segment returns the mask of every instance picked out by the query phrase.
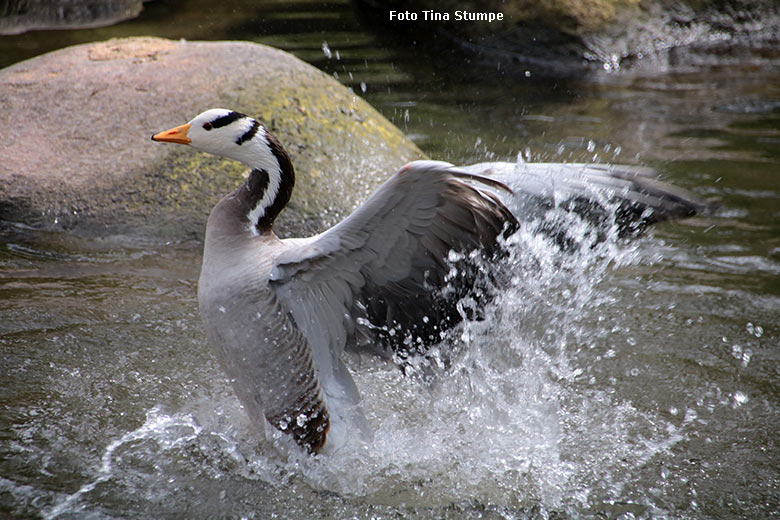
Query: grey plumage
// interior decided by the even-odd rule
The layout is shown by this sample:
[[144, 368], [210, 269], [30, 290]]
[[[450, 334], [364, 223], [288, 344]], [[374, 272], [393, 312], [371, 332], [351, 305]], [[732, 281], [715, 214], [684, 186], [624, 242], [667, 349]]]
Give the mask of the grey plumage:
[[[443, 286], [443, 278], [449, 269], [447, 258], [450, 250], [468, 252], [479, 247], [487, 257], [498, 252], [497, 235], [512, 232], [517, 223], [513, 215], [494, 197], [462, 182], [463, 178], [501, 188], [492, 180], [458, 171], [442, 163], [420, 162], [411, 164], [379, 188], [369, 200], [338, 225], [307, 242], [296, 242], [277, 258], [271, 274], [270, 286], [291, 309], [299, 325], [305, 329], [311, 324], [312, 334], [327, 332], [326, 348], [339, 356], [358, 319], [362, 318], [380, 327], [397, 328], [399, 333], [383, 338], [395, 348], [401, 348], [405, 333], [426, 338], [425, 330], [454, 319], [454, 307], [470, 285], [465, 282], [445, 300], [435, 289]], [[322, 306], [316, 302], [326, 302], [325, 307], [339, 310], [326, 318], [318, 309]], [[427, 315], [428, 325], [421, 321]]]
[[[502, 255], [501, 238], [510, 236], [522, 222], [537, 218], [555, 206], [569, 209], [604, 229], [615, 226], [621, 235], [630, 235], [655, 222], [692, 215], [706, 206], [682, 191], [655, 180], [647, 169], [585, 165], [486, 163], [462, 168], [435, 161], [418, 161], [405, 166], [341, 223], [314, 237], [279, 240], [270, 228], [274, 217], [288, 199], [294, 177], [292, 167], [280, 144], [250, 117], [217, 108], [201, 114], [187, 124], [152, 137], [156, 140], [191, 144], [197, 148], [241, 160], [254, 168], [247, 182], [220, 201], [209, 217], [199, 289], [199, 304], [209, 340], [253, 422], [263, 431], [266, 422], [293, 436], [296, 442], [313, 453], [344, 440], [344, 429], [358, 429], [368, 438], [371, 432], [361, 410], [359, 393], [341, 357], [347, 346], [389, 353], [419, 354], [440, 339], [440, 333], [463, 320], [457, 303], [467, 296], [480, 303], [490, 296], [468, 259], [475, 252], [489, 263]], [[452, 261], [460, 262], [455, 278], [451, 274]], [[555, 238], [561, 230], [540, 228]]]

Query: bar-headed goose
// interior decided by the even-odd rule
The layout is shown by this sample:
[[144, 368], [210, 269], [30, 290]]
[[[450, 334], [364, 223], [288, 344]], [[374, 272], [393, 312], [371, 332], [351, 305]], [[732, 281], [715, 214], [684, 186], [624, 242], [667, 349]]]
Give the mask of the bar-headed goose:
[[[589, 165], [491, 163], [460, 168], [438, 161], [418, 161], [407, 164], [339, 225], [310, 238], [278, 239], [271, 226], [289, 200], [294, 184], [294, 168], [281, 143], [253, 118], [231, 110], [211, 109], [178, 127], [153, 135], [152, 140], [190, 145], [196, 149], [238, 160], [252, 168], [246, 182], [219, 201], [208, 218], [198, 294], [200, 310], [210, 343], [253, 423], [264, 432], [266, 421], [291, 436], [306, 450], [317, 453], [351, 427], [370, 432], [361, 412], [357, 388], [341, 358], [345, 347], [371, 345], [381, 351], [419, 353], [441, 338], [440, 334], [463, 319], [456, 306], [464, 296], [483, 296], [474, 272], [461, 268], [453, 279], [449, 261], [475, 253], [489, 260], [500, 254], [500, 240], [515, 231], [520, 222], [562, 201], [585, 216], [608, 216], [621, 232], [633, 232], [651, 223], [694, 214], [701, 205], [682, 191], [656, 181], [638, 169]], [[602, 215], [606, 210], [594, 196], [594, 187], [618, 202], [616, 212]], [[485, 175], [500, 175], [504, 183]]]

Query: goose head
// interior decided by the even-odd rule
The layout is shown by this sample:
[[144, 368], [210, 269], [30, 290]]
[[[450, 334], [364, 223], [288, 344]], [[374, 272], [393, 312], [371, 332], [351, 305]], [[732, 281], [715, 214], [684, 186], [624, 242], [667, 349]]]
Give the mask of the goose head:
[[153, 135], [151, 140], [189, 145], [201, 151], [237, 160], [255, 168], [268, 170], [279, 168], [278, 162], [273, 156], [266, 129], [256, 120], [242, 113], [222, 108], [214, 108], [201, 113], [187, 123]]
[[153, 135], [152, 140], [162, 142], [184, 144], [205, 152], [239, 161], [253, 168], [240, 195], [243, 209], [239, 217], [241, 221], [249, 221], [249, 229], [254, 232], [269, 230], [273, 221], [289, 200], [294, 183], [294, 170], [288, 155], [277, 139], [256, 120], [242, 113], [222, 108], [214, 108], [201, 113], [187, 123]]

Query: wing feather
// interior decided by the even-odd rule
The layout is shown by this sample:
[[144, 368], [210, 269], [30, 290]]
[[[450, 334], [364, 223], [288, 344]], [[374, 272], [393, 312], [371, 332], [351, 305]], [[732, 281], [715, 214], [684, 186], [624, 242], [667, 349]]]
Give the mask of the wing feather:
[[[457, 279], [444, 291], [452, 265], [449, 252], [468, 253], [478, 248], [488, 259], [501, 251], [497, 238], [518, 228], [514, 214], [504, 205], [502, 195], [513, 191], [512, 210], [530, 220], [558, 205], [596, 222], [617, 222], [621, 232], [633, 233], [651, 223], [693, 214], [703, 208], [702, 203], [687, 193], [656, 180], [652, 169], [593, 165], [487, 163], [463, 168], [432, 161], [412, 162], [391, 178], [351, 215], [328, 231], [309, 239], [286, 241], [288, 248], [274, 260], [270, 284], [312, 346], [325, 394], [341, 394], [347, 403], [355, 403], [358, 398], [352, 381], [338, 381], [338, 374], [348, 374], [339, 361], [346, 344], [373, 344], [379, 352], [414, 350], [438, 340], [440, 331], [462, 320], [456, 304], [463, 296], [472, 295], [479, 301], [485, 294], [468, 262], [458, 264]], [[334, 391], [329, 378], [340, 384]]]
[[[338, 358], [357, 325], [371, 329], [362, 331], [361, 338], [368, 336], [395, 349], [402, 348], [402, 335], [460, 320], [455, 304], [462, 294], [443, 296], [439, 290], [449, 269], [447, 258], [451, 249], [466, 252], [478, 248], [495, 251], [497, 236], [516, 221], [498, 198], [479, 189], [480, 184], [509, 191], [504, 185], [485, 177], [459, 171], [447, 163], [419, 161], [411, 163], [390, 179], [363, 205], [338, 225], [302, 245], [298, 243], [276, 259], [271, 285], [296, 318], [320, 323], [319, 332], [327, 331], [322, 346], [330, 355]], [[355, 325], [361, 317], [369, 324]]]

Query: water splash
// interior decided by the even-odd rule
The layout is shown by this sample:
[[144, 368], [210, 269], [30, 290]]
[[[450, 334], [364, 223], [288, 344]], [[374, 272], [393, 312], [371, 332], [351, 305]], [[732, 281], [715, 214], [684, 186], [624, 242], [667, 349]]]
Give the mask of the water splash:
[[[621, 359], [620, 349], [610, 342], [614, 331], [632, 337], [620, 320], [622, 312], [608, 280], [615, 268], [630, 268], [645, 261], [636, 245], [619, 241], [613, 229], [602, 235], [590, 232], [588, 223], [559, 208], [526, 223], [507, 242], [508, 256], [499, 267], [508, 285], [485, 310], [485, 319], [467, 321], [438, 348], [450, 361], [431, 382], [403, 376], [396, 366], [370, 359], [352, 359], [349, 363], [363, 396], [366, 414], [375, 431], [373, 443], [354, 441], [336, 452], [310, 457], [300, 452], [288, 437], [276, 432], [261, 449], [249, 429], [239, 404], [227, 389], [221, 399], [192, 402], [186, 411], [169, 416], [153, 407], [141, 426], [108, 444], [92, 480], [45, 512], [45, 519], [87, 512], [108, 493], [125, 508], [135, 500], [218, 508], [226, 502], [230, 511], [265, 511], [266, 503], [278, 508], [312, 507], [331, 499], [343, 518], [351, 510], [349, 502], [431, 508], [436, 512], [461, 503], [496, 505], [509, 511], [561, 511], [575, 514], [591, 509], [620, 511], [617, 501], [629, 496], [632, 478], [660, 453], [669, 452], [700, 419], [689, 405], [670, 417], [641, 410], [614, 390], [616, 384], [593, 366]], [[566, 230], [567, 250], [538, 229], [552, 226]], [[656, 511], [651, 501], [636, 501], [627, 512]], [[748, 393], [727, 395], [729, 408], [748, 402]], [[183, 482], [191, 482], [198, 495], [186, 494]]]
[[143, 441], [155, 441], [163, 451], [178, 447], [183, 443], [187, 442], [197, 437], [201, 430], [194, 422], [191, 417], [173, 417], [162, 414], [159, 408], [155, 407], [147, 413], [145, 423], [136, 430], [127, 433], [107, 446], [101, 458], [101, 465], [97, 472], [97, 478], [81, 487], [78, 491], [69, 495], [48, 511], [43, 512], [43, 517], [47, 520], [52, 520], [64, 514], [81, 513], [83, 510], [79, 503], [82, 497], [93, 491], [100, 485], [109, 481], [114, 477], [116, 460], [121, 460], [121, 448]]
[[511, 285], [487, 308], [485, 320], [467, 321], [441, 348], [457, 352], [449, 369], [432, 383], [404, 377], [392, 367], [356, 365], [355, 372], [369, 419], [377, 428], [373, 445], [354, 443], [336, 453], [295, 461], [305, 479], [314, 489], [326, 489], [344, 496], [367, 497], [371, 500], [439, 507], [470, 500], [525, 509], [542, 506], [546, 509], [580, 510], [622, 495], [631, 478], [631, 469], [641, 466], [685, 437], [677, 427], [614, 397], [609, 384], [596, 384], [575, 353], [590, 348], [599, 313], [615, 302], [609, 291], [598, 287], [615, 266], [631, 266], [639, 261], [637, 249], [612, 237], [605, 240], [585, 231], [588, 225], [561, 209], [545, 216], [564, 225], [579, 246], [563, 255], [559, 245], [538, 231], [538, 222], [529, 222], [509, 240], [510, 256], [500, 268], [511, 275]]

